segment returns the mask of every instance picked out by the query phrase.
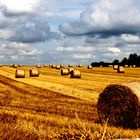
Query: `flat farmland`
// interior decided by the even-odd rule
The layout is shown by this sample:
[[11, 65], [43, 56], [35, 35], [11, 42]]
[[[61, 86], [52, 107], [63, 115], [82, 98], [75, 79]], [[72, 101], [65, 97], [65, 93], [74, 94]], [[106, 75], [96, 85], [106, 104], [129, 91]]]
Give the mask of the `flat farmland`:
[[[61, 70], [44, 67], [38, 69], [40, 73], [39, 77], [29, 77], [29, 70], [37, 67], [31, 66], [26, 66], [17, 68], [13, 68], [8, 66], [4, 66], [0, 68], [0, 137], [3, 139], [70, 139], [107, 139], [130, 138], [136, 138], [140, 137], [140, 129], [133, 130], [129, 129], [117, 128], [106, 125], [104, 126], [98, 123], [98, 116], [96, 106], [100, 92], [109, 84], [119, 84], [126, 83], [132, 81], [136, 81], [140, 82], [140, 68], [125, 68], [125, 73], [118, 73], [110, 67], [106, 68], [98, 68], [88, 69], [85, 67], [79, 68], [74, 66], [74, 69], [81, 71], [81, 79], [71, 79], [69, 75], [67, 76], [61, 76]], [[21, 69], [25, 70], [25, 78], [15, 78], [15, 73], [16, 69]]]

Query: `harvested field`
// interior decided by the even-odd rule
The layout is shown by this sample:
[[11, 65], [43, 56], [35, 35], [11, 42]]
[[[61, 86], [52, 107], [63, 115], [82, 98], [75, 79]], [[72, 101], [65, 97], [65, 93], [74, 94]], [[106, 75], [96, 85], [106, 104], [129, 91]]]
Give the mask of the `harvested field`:
[[136, 81], [140, 82], [140, 68], [126, 68], [124, 75], [117, 73], [111, 68], [99, 68], [87, 69], [87, 67], [83, 67], [81, 68], [77, 67], [73, 68], [81, 72], [82, 78], [80, 79], [71, 79], [69, 75], [65, 76], [61, 76], [61, 70], [58, 70], [46, 67], [42, 67], [39, 69], [40, 75], [39, 77], [29, 77], [29, 70], [35, 68], [30, 66], [23, 66], [22, 69], [25, 70], [25, 78], [21, 79], [19, 78], [15, 78], [15, 70], [17, 69], [8, 66], [4, 66], [0, 68], [0, 137], [3, 139], [20, 139], [18, 138], [27, 139], [58, 139], [62, 140], [67, 138], [68, 139], [87, 139], [91, 140], [98, 139], [108, 139], [131, 138], [136, 138], [140, 137], [140, 129], [127, 129], [119, 128], [108, 126], [100, 125], [96, 106], [98, 99], [99, 93], [101, 93], [106, 86], [110, 84], [119, 84], [126, 83], [132, 81]]

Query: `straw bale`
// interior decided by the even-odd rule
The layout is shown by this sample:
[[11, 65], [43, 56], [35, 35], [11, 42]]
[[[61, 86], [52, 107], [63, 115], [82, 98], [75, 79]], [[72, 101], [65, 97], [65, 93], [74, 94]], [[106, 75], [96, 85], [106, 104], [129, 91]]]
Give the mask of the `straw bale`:
[[25, 71], [20, 69], [17, 69], [15, 73], [15, 78], [25, 78]]
[[123, 66], [119, 66], [117, 70], [118, 73], [125, 73], [125, 70]]
[[90, 65], [87, 66], [88, 69], [92, 69], [92, 66]]
[[119, 65], [118, 67], [118, 65], [113, 65], [113, 69], [116, 70], [118, 70]]
[[108, 124], [112, 125], [113, 126], [119, 126], [125, 128], [139, 128], [140, 126], [140, 83], [136, 82], [129, 82], [131, 83], [121, 84], [111, 84], [109, 85], [100, 93], [97, 105], [97, 108], [100, 122], [103, 123], [105, 123], [108, 119]]
[[39, 73], [38, 69], [30, 69], [30, 77], [39, 77]]
[[70, 74], [70, 77], [73, 78], [81, 78], [81, 72], [77, 70], [72, 70]]
[[67, 69], [61, 69], [61, 74], [62, 76], [67, 75], [69, 75], [69, 70]]

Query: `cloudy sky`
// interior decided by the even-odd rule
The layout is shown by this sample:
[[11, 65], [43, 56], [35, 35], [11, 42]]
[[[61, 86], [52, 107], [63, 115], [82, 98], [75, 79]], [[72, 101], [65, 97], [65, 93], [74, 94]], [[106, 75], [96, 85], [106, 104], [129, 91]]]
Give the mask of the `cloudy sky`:
[[140, 55], [140, 0], [0, 0], [0, 63], [8, 64], [12, 63], [35, 64], [50, 64], [54, 63], [59, 64], [83, 64], [87, 65], [92, 63], [90, 62], [100, 61], [111, 62], [115, 59], [121, 60], [125, 57], [128, 57], [130, 53], [136, 53]]

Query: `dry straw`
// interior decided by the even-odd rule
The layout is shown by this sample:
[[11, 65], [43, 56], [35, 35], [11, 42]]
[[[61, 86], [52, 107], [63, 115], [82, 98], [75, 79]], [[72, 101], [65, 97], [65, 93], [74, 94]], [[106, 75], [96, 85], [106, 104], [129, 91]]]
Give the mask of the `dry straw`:
[[102, 93], [100, 93], [97, 105], [97, 108], [100, 122], [103, 123], [105, 123], [107, 119], [110, 125], [123, 127], [126, 128], [139, 128], [140, 126], [140, 83], [136, 82], [129, 82], [131, 83], [121, 84], [123, 85], [113, 84], [109, 85], [104, 89]]
[[15, 78], [25, 78], [25, 71], [23, 70], [17, 69], [19, 70], [16, 70], [15, 74]]
[[38, 69], [30, 69], [29, 74], [30, 72], [30, 77], [38, 77], [39, 76], [39, 72]]
[[70, 77], [73, 78], [81, 78], [81, 72], [77, 70], [72, 70], [70, 74]]
[[67, 69], [61, 69], [61, 74], [62, 76], [67, 75], [69, 75], [69, 70]]

